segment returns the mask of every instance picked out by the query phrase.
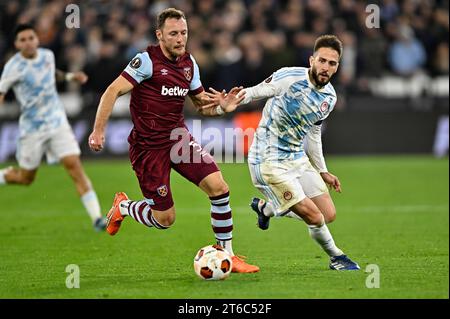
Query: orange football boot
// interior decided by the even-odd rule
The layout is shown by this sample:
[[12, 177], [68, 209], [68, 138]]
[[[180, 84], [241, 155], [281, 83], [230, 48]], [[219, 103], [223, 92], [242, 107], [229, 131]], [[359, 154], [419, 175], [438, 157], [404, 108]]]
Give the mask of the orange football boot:
[[259, 267], [254, 265], [250, 265], [243, 260], [247, 257], [243, 256], [239, 256], [235, 255], [236, 256], [232, 256], [232, 272], [239, 273], [252, 273], [259, 272]]
[[128, 196], [123, 192], [118, 192], [120, 193], [116, 193], [113, 202], [113, 204], [106, 217], [107, 219], [106, 227], [106, 231], [112, 236], [116, 234], [119, 230], [122, 222], [125, 216], [123, 216], [120, 212], [119, 206], [120, 202], [127, 200], [128, 200]]

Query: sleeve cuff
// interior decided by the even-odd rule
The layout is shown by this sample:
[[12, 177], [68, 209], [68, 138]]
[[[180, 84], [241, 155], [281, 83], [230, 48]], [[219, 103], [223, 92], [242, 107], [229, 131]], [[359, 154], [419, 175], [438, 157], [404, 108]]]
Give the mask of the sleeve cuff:
[[122, 71], [121, 75], [125, 78], [134, 86], [138, 85], [139, 83], [131, 76], [126, 72], [124, 71]]
[[188, 93], [191, 95], [195, 95], [194, 96], [199, 94], [204, 91], [204, 90], [203, 86], [200, 86], [200, 87], [194, 90], [192, 90]]

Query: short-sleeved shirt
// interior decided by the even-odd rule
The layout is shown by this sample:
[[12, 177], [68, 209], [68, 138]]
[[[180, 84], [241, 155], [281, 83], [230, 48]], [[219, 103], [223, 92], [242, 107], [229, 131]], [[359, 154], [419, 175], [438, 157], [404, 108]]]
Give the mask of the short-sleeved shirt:
[[201, 84], [198, 65], [192, 56], [187, 52], [176, 60], [172, 61], [165, 56], [159, 46], [149, 46], [145, 52], [138, 53], [126, 67], [122, 74], [134, 87], [131, 94], [130, 109], [132, 119], [134, 126], [128, 138], [130, 145], [137, 145], [141, 148], [152, 149], [170, 147], [179, 139], [171, 139], [171, 131], [177, 128], [185, 127], [184, 121], [183, 110], [186, 94], [197, 95], [204, 90]]
[[251, 165], [269, 161], [276, 161], [295, 160], [305, 156], [304, 145], [304, 138], [313, 125], [327, 118], [335, 106], [337, 99], [336, 93], [331, 83], [329, 83], [319, 90], [310, 82], [307, 68], [301, 67], [281, 68], [265, 81], [265, 85], [272, 87], [276, 93], [266, 101], [262, 116], [249, 152], [248, 161]]
[[22, 56], [19, 52], [9, 59], [3, 70], [0, 81], [0, 93], [6, 94], [9, 89], [12, 88], [20, 105], [21, 111], [19, 122], [20, 136], [25, 136], [32, 133], [52, 131], [64, 125], [69, 126], [63, 105], [60, 100], [57, 93], [55, 75], [55, 59], [52, 51], [44, 48], [38, 48], [36, 57], [32, 59], [28, 59]]

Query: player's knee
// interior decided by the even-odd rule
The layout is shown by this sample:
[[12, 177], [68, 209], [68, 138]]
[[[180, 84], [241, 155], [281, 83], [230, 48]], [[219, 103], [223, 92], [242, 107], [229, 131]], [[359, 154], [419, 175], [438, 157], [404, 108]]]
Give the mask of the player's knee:
[[71, 176], [78, 177], [76, 176], [80, 174], [80, 165], [78, 163], [72, 162], [68, 162], [70, 163], [66, 163], [66, 166], [65, 164], [66, 169], [69, 173]]
[[227, 193], [228, 191], [229, 193], [229, 188], [226, 182], [221, 182], [211, 189], [211, 193], [210, 196], [219, 196]]
[[324, 215], [325, 221], [328, 224], [333, 222], [336, 218], [336, 211], [334, 210], [329, 212], [328, 212]]
[[312, 225], [318, 226], [318, 227], [322, 225], [325, 221], [325, 220], [324, 216], [320, 213], [314, 213], [309, 215], [309, 224]]
[[227, 184], [224, 180], [222, 175], [220, 171], [213, 173], [204, 178], [199, 184], [199, 187], [210, 197], [214, 197], [219, 196], [225, 194], [229, 192], [229, 188]]
[[173, 208], [156, 216], [154, 216], [158, 223], [167, 228], [172, 226], [174, 223], [176, 218], [175, 211]]
[[318, 226], [324, 223], [324, 218], [322, 214], [319, 209], [312, 207], [308, 199], [304, 199], [291, 208], [291, 210], [295, 212], [297, 214], [309, 225], [316, 225]]
[[163, 226], [167, 227], [171, 227], [174, 224], [175, 220], [175, 215], [169, 214], [163, 218], [162, 219], [160, 222]]
[[76, 174], [81, 174], [82, 169], [80, 160], [78, 156], [69, 156], [64, 158], [63, 158], [62, 162], [67, 171], [73, 176], [78, 175]]

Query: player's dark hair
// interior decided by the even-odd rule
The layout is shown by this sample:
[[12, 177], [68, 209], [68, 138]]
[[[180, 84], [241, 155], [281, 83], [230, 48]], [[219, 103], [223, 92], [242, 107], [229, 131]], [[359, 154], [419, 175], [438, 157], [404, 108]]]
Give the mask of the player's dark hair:
[[314, 53], [321, 48], [325, 47], [326, 48], [330, 48], [338, 52], [339, 56], [340, 59], [342, 55], [343, 47], [342, 42], [334, 35], [322, 35], [316, 39], [314, 47]]
[[14, 30], [14, 37], [16, 38], [19, 33], [26, 30], [31, 30], [35, 31], [35, 28], [30, 24], [18, 24]]
[[186, 17], [183, 11], [173, 8], [167, 8], [160, 13], [157, 18], [157, 29], [161, 29], [164, 25], [165, 21], [170, 18], [181, 19], [185, 19], [186, 21]]

